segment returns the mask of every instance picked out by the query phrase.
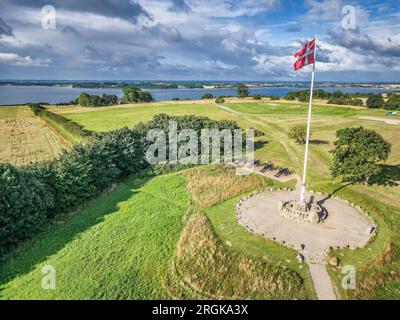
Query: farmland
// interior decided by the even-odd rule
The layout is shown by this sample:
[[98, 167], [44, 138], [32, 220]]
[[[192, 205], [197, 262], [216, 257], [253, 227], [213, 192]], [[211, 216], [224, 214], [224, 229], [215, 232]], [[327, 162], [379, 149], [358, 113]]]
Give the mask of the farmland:
[[[242, 194], [268, 186], [293, 187], [294, 181], [283, 184], [253, 176], [241, 181], [227, 169], [211, 166], [153, 178], [130, 178], [119, 185], [116, 190], [104, 194], [77, 211], [72, 217], [67, 216], [9, 257], [0, 272], [1, 298], [66, 298], [70, 299], [101, 298], [133, 299], [154, 298], [246, 298], [279, 299], [289, 298], [310, 299], [315, 298], [306, 266], [296, 263], [296, 252], [248, 233], [235, 222], [235, 205]], [[318, 105], [314, 108], [310, 154], [309, 189], [337, 195], [364, 207], [378, 224], [378, 235], [366, 248], [353, 251], [347, 250], [333, 251], [343, 263], [356, 266], [359, 285], [356, 290], [346, 291], [340, 289], [341, 271], [332, 267], [329, 272], [342, 298], [399, 298], [400, 268], [399, 264], [400, 226], [398, 219], [400, 212], [400, 131], [398, 126], [365, 119], [365, 116], [384, 117], [385, 111]], [[218, 120], [223, 119], [236, 120], [241, 127], [258, 129], [265, 134], [256, 138], [256, 158], [289, 168], [297, 173], [301, 173], [304, 148], [289, 139], [287, 134], [290, 126], [306, 123], [307, 105], [300, 103], [233, 101], [225, 104], [226, 109], [222, 109], [210, 101], [194, 102], [141, 104], [101, 108], [53, 107], [48, 109], [81, 125], [86, 129], [99, 132], [135, 125], [160, 113], [175, 115], [193, 114], [205, 116]], [[375, 130], [392, 144], [392, 152], [386, 164], [382, 182], [375, 185], [345, 185], [330, 176], [331, 151], [337, 129], [360, 125]], [[42, 276], [41, 269], [46, 264], [54, 265], [59, 273], [59, 290], [43, 291], [38, 284]], [[263, 279], [258, 288], [247, 288], [244, 276], [238, 266], [246, 266], [252, 279]], [[276, 289], [269, 280], [271, 275], [280, 281]], [[232, 289], [234, 283], [241, 286], [234, 295]], [[212, 257], [207, 254], [211, 251], [217, 253]]]
[[34, 116], [28, 107], [0, 107], [0, 139], [1, 143], [0, 156], [0, 162], [6, 162], [21, 166], [54, 158], [59, 153], [62, 148], [65, 148], [69, 145], [61, 139], [58, 133], [47, 125], [45, 122]]

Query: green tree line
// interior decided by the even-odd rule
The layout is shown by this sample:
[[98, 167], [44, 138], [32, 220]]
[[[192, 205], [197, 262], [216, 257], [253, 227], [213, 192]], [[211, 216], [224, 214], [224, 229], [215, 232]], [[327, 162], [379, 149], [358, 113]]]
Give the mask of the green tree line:
[[[219, 129], [234, 129], [239, 128], [236, 122], [224, 120], [220, 121], [211, 120], [205, 117], [192, 116], [174, 117], [166, 115], [158, 115], [148, 122], [139, 124], [132, 129], [126, 128], [94, 135], [92, 140], [84, 144], [77, 144], [69, 151], [64, 150], [56, 159], [24, 167], [17, 167], [10, 164], [0, 163], [0, 257], [11, 250], [21, 242], [34, 236], [48, 224], [53, 218], [61, 213], [69, 211], [88, 200], [94, 197], [120, 179], [133, 174], [156, 174], [173, 171], [182, 168], [180, 164], [150, 166], [144, 157], [149, 143], [146, 139], [147, 132], [151, 129], [163, 129], [168, 135], [169, 123], [172, 119], [178, 123], [178, 130], [191, 128], [200, 133], [202, 128]], [[47, 111], [36, 105], [31, 108], [38, 115]]]

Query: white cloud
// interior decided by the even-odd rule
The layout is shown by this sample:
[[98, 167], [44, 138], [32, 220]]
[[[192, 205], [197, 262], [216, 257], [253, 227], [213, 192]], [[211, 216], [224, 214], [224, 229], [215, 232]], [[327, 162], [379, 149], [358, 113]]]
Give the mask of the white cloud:
[[33, 59], [29, 56], [19, 56], [18, 54], [12, 53], [6, 53], [0, 52], [0, 63], [4, 63], [9, 65], [20, 66], [41, 66], [39, 67], [48, 66], [50, 62], [50, 60], [48, 59]]

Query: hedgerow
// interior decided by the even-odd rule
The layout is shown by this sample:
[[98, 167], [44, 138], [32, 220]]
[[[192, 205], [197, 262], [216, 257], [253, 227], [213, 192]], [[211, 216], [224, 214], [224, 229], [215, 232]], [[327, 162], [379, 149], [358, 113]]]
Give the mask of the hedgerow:
[[80, 125], [60, 115], [54, 113], [48, 110], [39, 104], [30, 104], [29, 106], [34, 114], [43, 118], [52, 120], [59, 125], [71, 134], [78, 137], [78, 140], [87, 141], [93, 136], [93, 132], [89, 131], [85, 129]]
[[[19, 243], [34, 236], [53, 218], [60, 213], [66, 212], [84, 203], [112, 185], [120, 179], [132, 174], [143, 174], [152, 175], [179, 170], [190, 166], [179, 164], [160, 164], [152, 166], [146, 161], [145, 156], [148, 145], [146, 138], [148, 130], [156, 128], [164, 129], [167, 133], [170, 120], [176, 120], [179, 129], [190, 128], [200, 132], [202, 128], [237, 129], [237, 123], [230, 121], [214, 121], [204, 117], [189, 116], [175, 117], [160, 115], [147, 123], [142, 123], [131, 129], [126, 128], [94, 135], [91, 141], [84, 144], [77, 144], [72, 149], [62, 152], [56, 159], [22, 168], [7, 164], [0, 164], [0, 257], [8, 252]], [[33, 112], [39, 115], [48, 112], [40, 106], [31, 106]]]

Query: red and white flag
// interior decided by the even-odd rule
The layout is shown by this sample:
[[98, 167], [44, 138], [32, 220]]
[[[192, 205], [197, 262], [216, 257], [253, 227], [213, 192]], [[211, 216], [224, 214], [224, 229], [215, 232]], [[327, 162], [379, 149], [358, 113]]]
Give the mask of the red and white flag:
[[312, 64], [315, 62], [315, 39], [304, 45], [302, 49], [294, 55], [294, 56], [299, 59], [295, 62], [294, 66], [294, 70], [298, 70], [304, 67], [305, 66]]

